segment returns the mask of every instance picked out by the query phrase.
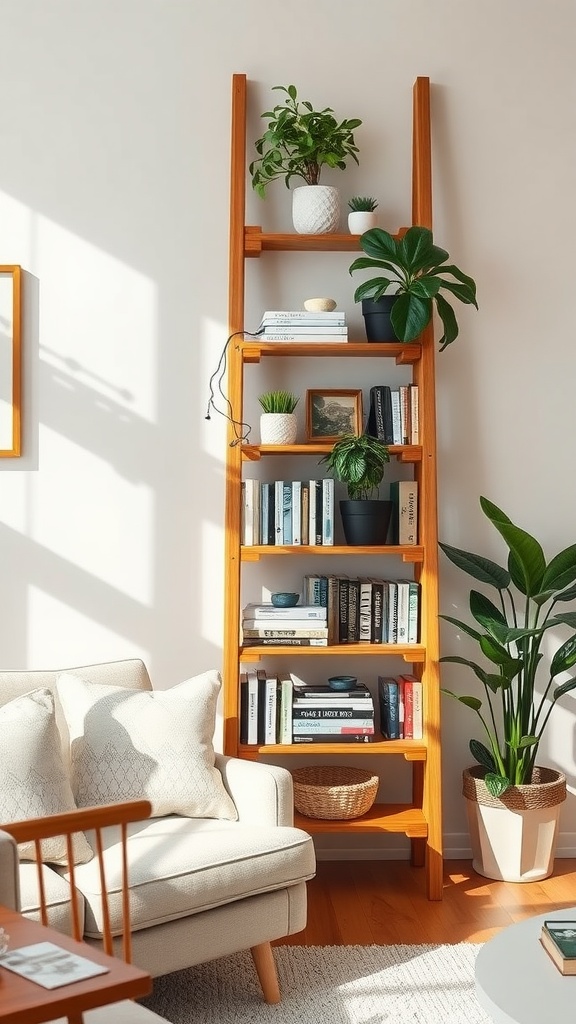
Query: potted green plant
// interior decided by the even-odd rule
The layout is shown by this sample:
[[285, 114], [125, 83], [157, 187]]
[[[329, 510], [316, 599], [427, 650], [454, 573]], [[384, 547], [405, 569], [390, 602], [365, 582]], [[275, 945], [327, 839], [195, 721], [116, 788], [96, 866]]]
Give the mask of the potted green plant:
[[355, 196], [348, 200], [348, 205], [351, 211], [348, 215], [348, 226], [351, 233], [356, 234], [361, 234], [376, 225], [376, 209], [379, 203], [372, 197], [367, 197]]
[[264, 198], [267, 185], [277, 178], [283, 178], [288, 188], [293, 178], [301, 178], [305, 184], [294, 189], [292, 213], [295, 230], [300, 233], [327, 233], [337, 230], [340, 214], [338, 189], [320, 184], [322, 167], [345, 169], [348, 157], [359, 163], [353, 131], [363, 123], [357, 118], [338, 121], [331, 107], [315, 110], [309, 101], [299, 101], [295, 85], [272, 87], [285, 94], [285, 102], [262, 114], [268, 121], [267, 129], [255, 144], [258, 156], [249, 166], [253, 189]]
[[345, 538], [348, 545], [385, 545], [392, 512], [392, 502], [377, 497], [389, 456], [388, 445], [367, 434], [346, 434], [337, 440], [331, 451], [320, 460], [318, 464], [326, 464], [329, 473], [346, 485], [348, 498], [340, 501], [340, 510]]
[[[388, 341], [399, 340], [406, 343], [416, 339], [431, 320], [434, 306], [442, 322], [444, 331], [439, 343], [441, 351], [457, 338], [459, 330], [453, 307], [441, 292], [446, 291], [465, 304], [472, 304], [477, 308], [476, 283], [453, 264], [447, 265], [449, 253], [434, 244], [432, 230], [419, 226], [412, 226], [399, 240], [380, 228], [373, 228], [361, 235], [360, 244], [366, 255], [355, 259], [349, 269], [350, 273], [363, 269], [372, 268], [387, 272], [385, 276], [379, 276], [366, 281], [357, 287], [354, 297], [355, 302], [361, 301], [369, 341]], [[368, 318], [380, 310], [388, 310], [387, 336], [373, 337], [374, 329]], [[390, 288], [394, 294], [386, 295]]]
[[[452, 563], [479, 582], [497, 590], [497, 604], [477, 589], [470, 590], [469, 604], [473, 625], [447, 615], [440, 616], [478, 644], [488, 667], [458, 655], [444, 656], [439, 660], [469, 667], [479, 682], [486, 704], [478, 696], [460, 695], [443, 687], [443, 692], [477, 714], [485, 742], [472, 738], [469, 748], [478, 765], [464, 772], [464, 786], [476, 869], [487, 876], [516, 881], [533, 880], [551, 874], [559, 808], [567, 793], [564, 774], [535, 764], [541, 740], [558, 699], [576, 687], [576, 677], [556, 684], [556, 678], [576, 665], [576, 632], [553, 649], [553, 631], [565, 626], [576, 630], [576, 612], [558, 609], [576, 599], [576, 545], [569, 546], [547, 562], [541, 545], [488, 499], [480, 497], [481, 510], [502, 537], [509, 551], [507, 568], [487, 558], [443, 543], [439, 546]], [[527, 847], [538, 857], [536, 863], [529, 863]], [[518, 829], [518, 815], [525, 812], [524, 828]], [[527, 848], [514, 845], [518, 838], [524, 839]], [[492, 826], [500, 831], [495, 837], [487, 831]]]
[[297, 434], [297, 422], [295, 410], [300, 398], [291, 392], [283, 390], [276, 390], [261, 394], [258, 399], [263, 411], [260, 417], [260, 435], [262, 444], [279, 445], [293, 444], [296, 440]]

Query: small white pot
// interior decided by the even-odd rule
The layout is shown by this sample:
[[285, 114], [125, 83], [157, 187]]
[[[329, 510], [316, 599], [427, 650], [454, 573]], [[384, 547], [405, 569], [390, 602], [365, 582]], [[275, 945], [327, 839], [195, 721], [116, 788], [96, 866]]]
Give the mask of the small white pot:
[[377, 214], [373, 211], [351, 211], [348, 215], [348, 226], [351, 234], [361, 234], [377, 225]]
[[314, 234], [332, 233], [338, 230], [340, 216], [340, 198], [338, 190], [334, 186], [314, 185], [299, 186], [293, 190], [292, 209], [293, 225], [297, 233]]
[[289, 445], [296, 443], [297, 431], [297, 419], [295, 413], [262, 413], [260, 417], [260, 430], [261, 444], [266, 445]]

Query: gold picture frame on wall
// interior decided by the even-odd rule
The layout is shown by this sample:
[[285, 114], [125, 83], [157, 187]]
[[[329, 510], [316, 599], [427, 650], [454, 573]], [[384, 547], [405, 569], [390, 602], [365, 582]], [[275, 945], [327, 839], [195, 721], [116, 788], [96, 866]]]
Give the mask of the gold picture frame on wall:
[[21, 337], [21, 267], [17, 265], [0, 265], [0, 459], [21, 456], [21, 420], [22, 416], [21, 399], [21, 378], [22, 366]]

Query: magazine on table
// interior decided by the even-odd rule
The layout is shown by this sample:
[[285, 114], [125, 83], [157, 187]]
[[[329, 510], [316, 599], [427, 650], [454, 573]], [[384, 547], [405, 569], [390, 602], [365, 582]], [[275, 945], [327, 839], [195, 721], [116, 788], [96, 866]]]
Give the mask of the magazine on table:
[[6, 952], [0, 956], [0, 966], [48, 989], [52, 989], [109, 972], [109, 968], [86, 958], [77, 955], [51, 942], [40, 942]]

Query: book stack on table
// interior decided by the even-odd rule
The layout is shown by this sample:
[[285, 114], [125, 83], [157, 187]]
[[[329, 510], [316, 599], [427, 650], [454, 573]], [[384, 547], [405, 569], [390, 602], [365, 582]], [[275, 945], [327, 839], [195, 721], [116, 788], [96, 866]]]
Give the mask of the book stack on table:
[[370, 690], [363, 682], [357, 682], [353, 690], [336, 691], [325, 685], [294, 684], [293, 691], [292, 718], [292, 740], [293, 744], [343, 742], [347, 743], [370, 742], [374, 741], [374, 704]]
[[320, 342], [348, 342], [348, 329], [346, 323], [346, 316], [344, 312], [335, 310], [331, 312], [309, 312], [305, 310], [267, 310], [263, 315], [258, 331], [265, 342], [296, 342], [313, 343]]
[[242, 643], [243, 647], [258, 646], [328, 646], [327, 608], [319, 605], [299, 605], [292, 607], [276, 607], [271, 604], [249, 604], [243, 609], [242, 630]]

